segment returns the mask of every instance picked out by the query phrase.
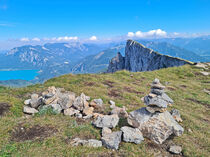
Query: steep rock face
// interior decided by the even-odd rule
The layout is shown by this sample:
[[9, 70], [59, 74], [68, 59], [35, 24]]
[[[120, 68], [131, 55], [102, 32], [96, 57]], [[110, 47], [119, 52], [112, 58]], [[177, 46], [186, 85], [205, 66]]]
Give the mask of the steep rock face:
[[111, 60], [107, 72], [113, 72], [124, 69], [135, 72], [140, 71], [150, 71], [168, 67], [179, 66], [186, 64], [192, 64], [192, 63], [185, 60], [180, 59], [165, 55], [160, 54], [156, 52], [151, 49], [145, 47], [139, 43], [135, 41], [131, 40], [128, 40], [126, 45], [125, 52], [125, 57], [123, 57], [119, 52], [116, 57]]
[[120, 52], [118, 52], [116, 57], [112, 58], [109, 64], [108, 68], [108, 72], [110, 73], [114, 72], [118, 70], [124, 69], [125, 67], [125, 57], [122, 56]]

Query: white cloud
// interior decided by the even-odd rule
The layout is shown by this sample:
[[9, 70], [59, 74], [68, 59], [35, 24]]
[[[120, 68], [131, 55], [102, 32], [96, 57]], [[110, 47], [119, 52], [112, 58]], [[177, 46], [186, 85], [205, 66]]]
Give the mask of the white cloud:
[[64, 37], [52, 38], [52, 40], [63, 41], [69, 41], [74, 40], [78, 40], [78, 37], [77, 36], [73, 37], [70, 37], [66, 36]]
[[28, 39], [30, 38], [23, 37], [25, 38], [21, 38], [20, 41], [25, 42], [31, 41]]
[[130, 37], [134, 37], [136, 35], [132, 32], [128, 32], [127, 36]]
[[151, 30], [147, 32], [144, 32], [138, 31], [134, 33], [135, 32], [128, 32], [127, 36], [130, 37], [144, 38], [148, 38], [163, 37], [167, 37], [167, 32], [160, 29], [155, 29], [157, 30]]
[[93, 36], [88, 39], [92, 41], [98, 40], [97, 39], [97, 37], [95, 36]]
[[135, 36], [140, 38], [143, 37], [144, 37], [144, 33], [140, 31], [137, 31], [135, 34]]
[[36, 42], [42, 41], [38, 38], [36, 37], [31, 40], [33, 41], [38, 41]]

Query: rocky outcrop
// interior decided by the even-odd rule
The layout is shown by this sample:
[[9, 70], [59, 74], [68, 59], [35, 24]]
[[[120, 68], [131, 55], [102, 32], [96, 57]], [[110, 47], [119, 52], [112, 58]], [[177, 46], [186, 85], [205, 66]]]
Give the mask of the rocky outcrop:
[[119, 70], [124, 70], [122, 69], [128, 70], [133, 72], [144, 71], [150, 71], [169, 67], [180, 66], [186, 64], [192, 64], [192, 63], [182, 59], [169, 56], [160, 54], [161, 53], [156, 52], [151, 49], [145, 47], [139, 43], [135, 41], [131, 40], [128, 40], [126, 45], [125, 52], [125, 57], [124, 57], [119, 53], [110, 61], [109, 66], [107, 71], [108, 73], [115, 72]]

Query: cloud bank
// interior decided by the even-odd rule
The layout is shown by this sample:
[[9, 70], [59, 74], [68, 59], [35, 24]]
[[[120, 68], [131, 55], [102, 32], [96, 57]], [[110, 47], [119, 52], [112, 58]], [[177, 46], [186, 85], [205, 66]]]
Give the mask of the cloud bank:
[[160, 29], [155, 29], [157, 30], [151, 30], [147, 32], [138, 31], [134, 33], [135, 32], [128, 32], [127, 37], [132, 38], [136, 37], [137, 38], [160, 38], [167, 37], [167, 32]]

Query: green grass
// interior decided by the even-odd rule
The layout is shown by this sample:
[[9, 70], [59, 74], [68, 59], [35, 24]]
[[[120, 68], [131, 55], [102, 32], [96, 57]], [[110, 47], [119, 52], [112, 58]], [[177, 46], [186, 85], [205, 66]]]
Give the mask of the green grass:
[[[44, 112], [33, 117], [25, 117], [22, 112], [23, 102], [33, 93], [39, 93], [51, 86], [60, 87], [70, 91], [74, 92], [78, 95], [84, 93], [92, 98], [102, 98], [106, 106], [106, 112], [110, 111], [108, 101], [111, 100], [115, 101], [117, 106], [126, 106], [129, 112], [144, 106], [141, 100], [141, 98], [149, 93], [150, 89], [150, 84], [155, 78], [159, 78], [163, 85], [167, 84], [167, 93], [175, 102], [173, 106], [168, 108], [169, 112], [173, 108], [179, 109], [183, 120], [181, 124], [185, 129], [184, 134], [180, 137], [174, 137], [175, 144], [182, 145], [184, 156], [201, 156], [206, 157], [210, 155], [210, 110], [210, 96], [205, 93], [203, 89], [210, 89], [209, 76], [205, 76], [198, 74], [201, 69], [188, 65], [185, 66], [163, 69], [157, 71], [132, 73], [127, 71], [122, 71], [111, 74], [94, 74], [74, 75], [70, 74], [55, 78], [49, 80], [43, 84], [38, 84], [23, 88], [10, 88], [0, 87], [0, 102], [5, 102], [11, 105], [10, 111], [0, 118], [0, 155], [5, 157], [10, 156], [101, 156], [153, 156], [155, 152], [162, 151], [157, 148], [150, 148], [148, 142], [147, 138], [142, 144], [138, 145], [122, 142], [118, 151], [113, 151], [103, 148], [72, 147], [67, 140], [77, 137], [87, 139], [91, 138], [100, 139], [100, 130], [93, 127], [90, 121], [80, 122], [74, 118], [61, 115], [63, 114], [56, 115], [49, 111]], [[59, 132], [41, 141], [35, 141], [15, 142], [11, 141], [11, 133], [19, 124], [30, 127], [38, 124], [42, 126], [50, 125], [55, 127]], [[121, 129], [119, 127], [127, 124], [125, 119], [121, 119], [119, 125], [116, 130]], [[189, 129], [193, 130], [190, 133]]]

